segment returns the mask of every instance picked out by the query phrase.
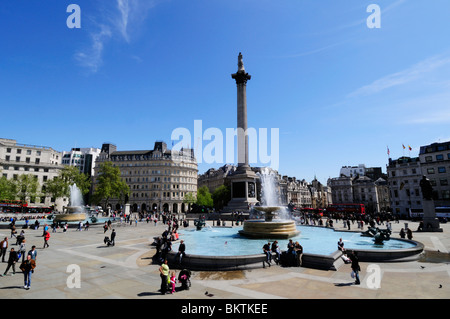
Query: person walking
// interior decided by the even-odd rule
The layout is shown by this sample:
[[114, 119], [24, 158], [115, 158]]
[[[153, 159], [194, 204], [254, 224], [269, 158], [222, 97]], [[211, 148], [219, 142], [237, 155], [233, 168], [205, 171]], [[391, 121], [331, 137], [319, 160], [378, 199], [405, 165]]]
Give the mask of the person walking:
[[0, 255], [2, 258], [2, 262], [5, 262], [5, 258], [8, 246], [8, 238], [6, 237], [4, 237], [4, 240], [0, 242]]
[[115, 246], [115, 240], [116, 234], [115, 229], [112, 229], [111, 238], [111, 245], [114, 246]]
[[31, 255], [28, 255], [26, 261], [21, 263], [20, 268], [22, 271], [24, 275], [24, 288], [28, 290], [29, 288], [30, 290], [31, 282], [31, 274], [33, 273], [36, 266], [36, 264], [35, 260], [32, 259]]
[[20, 245], [19, 252], [21, 256], [22, 260], [23, 263], [25, 261], [26, 249], [26, 239], [23, 239]]
[[412, 232], [410, 228], [407, 228], [406, 230], [407, 238], [410, 240], [412, 240], [413, 236]]
[[176, 273], [173, 271], [172, 271], [170, 279], [171, 291], [170, 293], [172, 294], [175, 293], [176, 289]]
[[358, 256], [356, 251], [352, 251], [351, 255], [350, 256], [351, 264], [351, 268], [354, 274], [355, 280], [355, 284], [357, 285], [361, 284], [360, 283], [359, 273], [361, 269], [360, 268]]
[[44, 244], [43, 249], [46, 249], [44, 248], [49, 247], [48, 241], [50, 238], [50, 232], [46, 231], [44, 235]]
[[161, 286], [160, 288], [161, 294], [165, 295], [168, 287], [168, 277], [170, 269], [169, 268], [167, 259], [165, 259], [163, 263], [160, 267], [159, 269], [161, 281]]
[[36, 247], [34, 244], [31, 249], [28, 253], [28, 255], [30, 255], [32, 260], [36, 260], [37, 258], [37, 254]]
[[6, 269], [4, 273], [0, 276], [6, 276], [7, 273], [12, 266], [13, 274], [14, 276], [15, 272], [15, 265], [18, 260], [17, 252], [13, 249], [15, 248], [11, 248], [9, 255], [7, 268]]

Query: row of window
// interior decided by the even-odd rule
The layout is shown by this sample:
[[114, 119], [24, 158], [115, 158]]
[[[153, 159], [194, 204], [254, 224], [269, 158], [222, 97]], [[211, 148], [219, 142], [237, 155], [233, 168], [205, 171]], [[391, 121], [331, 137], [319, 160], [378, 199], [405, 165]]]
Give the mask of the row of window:
[[[438, 167], [437, 170], [438, 173], [446, 173], [446, 167]], [[435, 168], [427, 168], [427, 174], [435, 174]]]
[[[22, 150], [21, 148], [17, 148], [16, 150], [16, 154], [22, 154]], [[28, 149], [26, 151], [26, 155], [30, 155], [32, 154], [32, 150]], [[6, 153], [12, 153], [12, 148], [6, 148]], [[37, 150], [36, 153], [37, 156], [40, 156], [41, 155], [41, 151]]]
[[[29, 167], [23, 167], [24, 171], [32, 171], [37, 172], [41, 171], [45, 172], [49, 172], [49, 169], [47, 168], [43, 168], [33, 167], [35, 168]], [[20, 166], [11, 166], [11, 169], [17, 171], [21, 170], [20, 169]], [[9, 170], [10, 168], [10, 166], [5, 166], [4, 164], [3, 169], [5, 170]]]
[[[443, 161], [445, 158], [444, 154], [439, 154], [435, 155], [436, 159], [434, 160], [439, 161]], [[425, 159], [426, 162], [431, 162], [433, 161], [433, 157], [431, 156], [426, 156]], [[450, 159], [450, 153], [447, 153], [447, 155], [446, 159]]]
[[[162, 194], [162, 198], [184, 198], [184, 196], [188, 193], [184, 192], [163, 192]], [[150, 197], [148, 193], [132, 193], [132, 198], [148, 198]], [[160, 196], [160, 194], [156, 192], [153, 192], [151, 195], [152, 198], [159, 198]]]

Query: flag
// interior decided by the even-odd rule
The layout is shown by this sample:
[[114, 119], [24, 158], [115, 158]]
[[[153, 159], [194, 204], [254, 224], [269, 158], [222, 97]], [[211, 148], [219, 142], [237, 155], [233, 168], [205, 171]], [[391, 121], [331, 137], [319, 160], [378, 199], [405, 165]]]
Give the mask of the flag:
[[387, 154], [390, 155], [390, 151], [388, 146], [387, 149]]
[[408, 146], [410, 152], [412, 149], [412, 147], [410, 146]]
[[403, 145], [402, 143], [403, 149], [406, 149], [406, 146], [405, 148], [404, 143]]

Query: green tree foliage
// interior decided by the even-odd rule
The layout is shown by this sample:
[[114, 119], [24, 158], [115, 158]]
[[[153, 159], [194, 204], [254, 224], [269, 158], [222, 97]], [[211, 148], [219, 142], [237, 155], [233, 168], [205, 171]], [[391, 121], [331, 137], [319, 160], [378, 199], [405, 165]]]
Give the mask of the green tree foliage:
[[213, 200], [211, 194], [206, 186], [202, 186], [204, 187], [200, 187], [197, 191], [197, 199], [196, 204], [200, 206], [213, 207]]
[[14, 200], [16, 197], [17, 191], [17, 187], [16, 183], [12, 180], [8, 180], [4, 175], [0, 179], [0, 200]]
[[25, 201], [28, 199], [30, 199], [40, 195], [38, 192], [39, 186], [38, 177], [30, 174], [24, 174], [19, 176], [15, 182], [17, 190], [17, 196], [21, 201]]
[[130, 191], [129, 186], [121, 178], [120, 168], [113, 166], [112, 162], [108, 161], [100, 164], [98, 176], [96, 180], [97, 183], [94, 192], [94, 201], [99, 204], [104, 201], [107, 208], [110, 199], [115, 198], [121, 200], [125, 198], [125, 196], [129, 196]]
[[75, 184], [80, 190], [83, 195], [89, 192], [90, 187], [91, 183], [89, 177], [84, 174], [80, 172], [78, 168], [73, 166], [65, 166], [60, 172], [58, 176], [51, 180], [48, 180], [45, 184], [45, 193], [55, 198], [70, 197], [70, 186]]
[[215, 189], [212, 195], [213, 203], [214, 201], [214, 206], [215, 208], [220, 210], [221, 209], [230, 201], [231, 197], [231, 193], [230, 188], [225, 185], [221, 185]]

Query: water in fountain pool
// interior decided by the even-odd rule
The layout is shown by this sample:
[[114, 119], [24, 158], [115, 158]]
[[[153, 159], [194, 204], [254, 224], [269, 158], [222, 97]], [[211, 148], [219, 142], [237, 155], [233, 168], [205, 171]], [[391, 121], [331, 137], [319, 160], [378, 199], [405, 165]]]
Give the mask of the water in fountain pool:
[[[270, 240], [271, 244], [274, 240], [258, 239], [249, 239], [240, 235], [238, 231], [242, 229], [241, 227], [226, 228], [216, 227], [204, 228], [200, 231], [192, 229], [183, 229], [179, 231], [181, 239], [185, 241], [187, 254], [210, 256], [222, 256], [253, 255], [262, 253], [262, 246]], [[340, 232], [321, 227], [297, 226], [300, 234], [292, 238], [293, 242], [298, 241], [303, 247], [305, 253], [324, 255], [328, 255], [334, 253], [337, 249], [337, 241], [342, 237], [346, 249], [362, 249], [366, 250], [371, 249], [403, 249], [415, 247], [413, 243], [392, 239], [385, 241], [384, 245], [375, 245], [372, 237], [362, 237], [358, 232]], [[278, 239], [279, 246], [282, 251], [287, 249], [288, 240], [282, 240]], [[174, 243], [173, 250], [177, 251], [179, 245]]]

